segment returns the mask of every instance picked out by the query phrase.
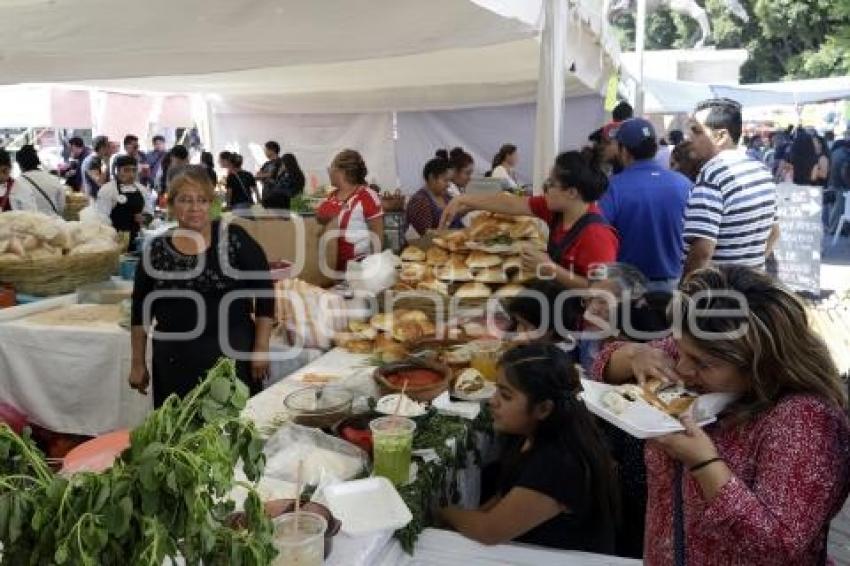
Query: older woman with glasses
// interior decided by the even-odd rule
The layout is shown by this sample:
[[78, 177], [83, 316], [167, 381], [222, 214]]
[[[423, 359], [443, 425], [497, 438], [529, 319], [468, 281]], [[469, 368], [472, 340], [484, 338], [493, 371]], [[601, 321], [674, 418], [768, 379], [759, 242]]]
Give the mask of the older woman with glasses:
[[[137, 271], [132, 299], [132, 366], [129, 378], [130, 386], [145, 394], [152, 377], [154, 405], [159, 408], [172, 393], [183, 397], [196, 386], [220, 356], [228, 356], [237, 359], [237, 373], [253, 393], [259, 392], [269, 370], [268, 351], [274, 312], [273, 288], [267, 260], [262, 249], [241, 227], [210, 220], [210, 207], [214, 197], [214, 189], [207, 171], [203, 166], [184, 166], [175, 171], [169, 182], [168, 199], [171, 215], [178, 221], [178, 228], [156, 238], [145, 248], [143, 259]], [[147, 335], [155, 320], [151, 374], [145, 364]]]

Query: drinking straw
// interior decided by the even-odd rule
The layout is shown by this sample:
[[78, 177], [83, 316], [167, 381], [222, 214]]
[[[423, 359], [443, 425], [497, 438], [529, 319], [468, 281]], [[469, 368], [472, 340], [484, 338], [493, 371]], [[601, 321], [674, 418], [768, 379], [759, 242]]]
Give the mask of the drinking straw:
[[399, 412], [405, 395], [406, 389], [408, 385], [408, 380], [405, 380], [397, 403], [392, 417], [398, 417]]
[[303, 467], [303, 459], [299, 459], [296, 477], [296, 488], [295, 511], [295, 533], [297, 534], [300, 530], [299, 526], [300, 518], [300, 505], [302, 491], [303, 487], [302, 483]]

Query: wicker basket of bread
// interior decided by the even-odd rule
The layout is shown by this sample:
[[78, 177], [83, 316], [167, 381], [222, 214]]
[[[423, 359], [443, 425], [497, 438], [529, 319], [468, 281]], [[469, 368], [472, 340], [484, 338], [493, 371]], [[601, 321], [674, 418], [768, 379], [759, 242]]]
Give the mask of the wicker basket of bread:
[[121, 251], [115, 231], [112, 227], [97, 223], [66, 222], [59, 218], [40, 213], [21, 211], [13, 211], [0, 214], [0, 282], [12, 284], [19, 293], [47, 296], [72, 292], [82, 285], [106, 280], [116, 272]]

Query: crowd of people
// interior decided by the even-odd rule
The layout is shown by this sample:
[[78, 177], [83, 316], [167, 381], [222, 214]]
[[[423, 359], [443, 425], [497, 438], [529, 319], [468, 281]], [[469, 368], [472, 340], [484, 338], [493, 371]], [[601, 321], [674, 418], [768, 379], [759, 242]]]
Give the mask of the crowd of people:
[[[506, 305], [516, 336], [535, 336], [532, 342], [515, 346], [502, 359], [497, 391], [490, 403], [496, 428], [507, 439], [488, 500], [478, 510], [444, 509], [441, 518], [460, 532], [485, 544], [516, 540], [556, 547], [641, 557], [653, 564], [824, 564], [829, 525], [850, 491], [850, 442], [846, 388], [823, 341], [811, 331], [802, 302], [763, 270], [778, 237], [775, 176], [761, 159], [742, 149], [742, 111], [736, 102], [720, 98], [697, 105], [687, 125], [687, 137], [659, 160], [659, 146], [652, 123], [623, 115], [593, 135], [594, 147], [558, 155], [542, 197], [459, 195], [445, 206], [441, 226], [477, 209], [508, 215], [535, 215], [550, 226], [548, 253], [525, 250], [522, 262], [546, 278], [529, 289], [548, 298], [545, 302], [520, 295]], [[738, 398], [713, 424], [699, 429], [690, 417], [681, 418], [686, 431], [643, 442], [591, 417], [581, 402], [576, 363], [592, 378], [614, 384], [675, 380], [700, 393], [730, 393]], [[608, 309], [605, 301], [557, 302], [554, 297], [571, 288], [587, 288], [615, 295], [615, 338], [583, 338]], [[639, 334], [666, 328], [670, 309], [679, 309], [681, 321], [700, 311], [707, 319], [682, 326], [674, 336], [649, 342]], [[546, 320], [568, 321], [568, 334], [550, 322], [542, 333], [538, 327]], [[827, 169], [812, 159], [811, 178]], [[747, 305], [736, 314], [734, 297]], [[540, 313], [546, 303], [554, 312]]]
[[[467, 192], [475, 162], [464, 149], [440, 150], [422, 167], [423, 186], [407, 200], [406, 221], [414, 233], [464, 225], [476, 211], [535, 217], [549, 227], [547, 249], [523, 248], [521, 266], [538, 277], [525, 291], [504, 303], [510, 322], [502, 331], [511, 344], [499, 363], [497, 390], [489, 404], [502, 443], [499, 461], [485, 472], [485, 497], [479, 509], [441, 508], [439, 520], [466, 536], [486, 544], [517, 541], [558, 548], [645, 558], [651, 564], [825, 564], [829, 525], [850, 492], [850, 423], [847, 416], [847, 390], [823, 341], [810, 328], [803, 303], [764, 270], [779, 236], [776, 182], [816, 183], [835, 194], [834, 211], [844, 206], [850, 145], [818, 139], [802, 127], [765, 143], [744, 137], [741, 105], [729, 99], [711, 99], [695, 107], [684, 129], [660, 139], [651, 123], [619, 104], [610, 122], [589, 136], [590, 146], [556, 156], [541, 195]], [[180, 228], [152, 240], [149, 261], [139, 265], [133, 293], [131, 386], [145, 393], [151, 382], [157, 407], [170, 393], [186, 394], [227, 346], [239, 357], [238, 374], [256, 393], [268, 375], [267, 355], [274, 311], [270, 279], [257, 276], [235, 277], [230, 268], [257, 275], [270, 269], [261, 247], [236, 225], [223, 232], [210, 213], [218, 180], [211, 153], [192, 166], [182, 145], [166, 151], [163, 140], [155, 138], [153, 152], [140, 153], [137, 138], [128, 135], [118, 156], [107, 139], [98, 138], [90, 149], [75, 138], [70, 143], [74, 164], [62, 172], [67, 184], [91, 196], [118, 229], [134, 232], [151, 212], [150, 190], [167, 190], [167, 207]], [[582, 400], [581, 371], [589, 378], [613, 384], [678, 381], [696, 393], [729, 393], [738, 398], [713, 423], [700, 429], [688, 415], [682, 418], [683, 431], [643, 442], [593, 417]], [[327, 171], [333, 190], [316, 209], [317, 222], [337, 232], [337, 270], [382, 250], [384, 229], [382, 198], [367, 181], [368, 169], [361, 153], [348, 148], [334, 156]], [[265, 146], [266, 163], [254, 174], [243, 169], [243, 156], [229, 151], [218, 155], [228, 207], [236, 211], [258, 203], [284, 209], [304, 187], [304, 176], [295, 157], [270, 140]], [[10, 159], [0, 151], [0, 180], [5, 185], [3, 207], [61, 208], [62, 185], [48, 181], [31, 149], [15, 155], [24, 174], [9, 183]], [[517, 147], [505, 143], [493, 159], [489, 174], [516, 188]], [[150, 374], [145, 363], [152, 319], [156, 320]], [[648, 339], [645, 334], [669, 331], [671, 318], [686, 322], [662, 339]], [[557, 300], [566, 290], [590, 290], [583, 300]], [[222, 311], [225, 296], [235, 290], [245, 295]], [[201, 329], [190, 342], [168, 338]]]
[[[24, 145], [13, 155], [21, 173], [13, 178], [11, 154], [0, 148], [0, 210], [29, 210], [63, 217], [67, 191], [77, 192], [88, 197], [96, 210], [111, 221], [116, 230], [129, 233], [131, 243], [142, 227], [152, 219], [157, 205], [166, 205], [169, 182], [182, 168], [190, 163], [190, 151], [180, 143], [168, 149], [164, 136], [157, 135], [152, 138], [149, 152], [141, 151], [139, 137], [129, 134], [124, 137], [121, 149], [106, 136], [95, 137], [90, 148], [80, 136], [67, 139], [67, 161], [52, 172], [42, 167], [36, 148], [32, 145]], [[302, 193], [305, 185], [305, 176], [292, 152], [281, 155], [280, 145], [273, 140], [265, 144], [266, 161], [255, 175], [242, 169], [243, 157], [236, 152], [222, 151], [216, 163], [212, 153], [205, 151], [198, 156], [199, 163], [206, 171], [214, 188], [220, 185], [216, 165], [225, 172], [222, 182], [224, 204], [231, 210], [245, 209], [258, 203], [269, 209], [288, 209], [292, 198]]]

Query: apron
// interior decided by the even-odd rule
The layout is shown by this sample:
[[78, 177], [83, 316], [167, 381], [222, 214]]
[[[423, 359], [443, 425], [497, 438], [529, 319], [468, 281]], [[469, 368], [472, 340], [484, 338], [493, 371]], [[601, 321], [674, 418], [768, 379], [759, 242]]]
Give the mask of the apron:
[[113, 226], [118, 232], [130, 232], [130, 242], [132, 243], [139, 232], [140, 227], [135, 218], [135, 215], [143, 211], [145, 203], [144, 194], [134, 185], [128, 185], [124, 187], [118, 186], [119, 198], [119, 202], [115, 205], [110, 214], [110, 218]]

